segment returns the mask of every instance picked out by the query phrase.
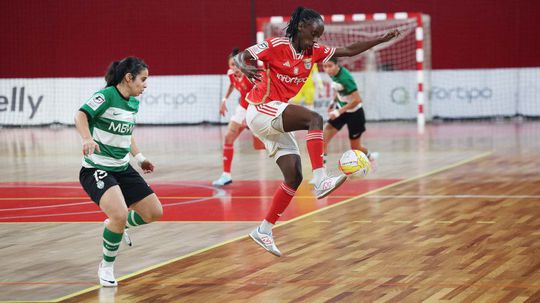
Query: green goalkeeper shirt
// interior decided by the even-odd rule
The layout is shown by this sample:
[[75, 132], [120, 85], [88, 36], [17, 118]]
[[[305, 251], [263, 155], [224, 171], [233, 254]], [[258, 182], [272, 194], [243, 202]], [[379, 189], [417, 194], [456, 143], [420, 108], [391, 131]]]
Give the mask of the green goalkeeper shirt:
[[101, 170], [117, 172], [126, 170], [130, 159], [129, 154], [131, 147], [131, 136], [135, 123], [135, 119], [139, 106], [139, 101], [133, 97], [126, 99], [122, 96], [116, 87], [111, 86], [97, 92], [84, 104], [81, 106], [80, 110], [86, 113], [88, 117], [90, 132], [94, 140], [99, 146], [101, 152], [83, 157], [82, 162], [83, 167], [101, 169]]

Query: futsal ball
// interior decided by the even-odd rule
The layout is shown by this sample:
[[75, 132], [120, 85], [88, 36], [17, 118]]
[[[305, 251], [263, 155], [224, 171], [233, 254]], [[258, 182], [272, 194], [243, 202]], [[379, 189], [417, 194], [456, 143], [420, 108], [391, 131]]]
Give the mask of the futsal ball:
[[348, 150], [342, 155], [339, 161], [339, 168], [345, 175], [357, 177], [366, 177], [369, 173], [371, 166], [370, 162], [367, 156], [362, 152], [358, 150]]

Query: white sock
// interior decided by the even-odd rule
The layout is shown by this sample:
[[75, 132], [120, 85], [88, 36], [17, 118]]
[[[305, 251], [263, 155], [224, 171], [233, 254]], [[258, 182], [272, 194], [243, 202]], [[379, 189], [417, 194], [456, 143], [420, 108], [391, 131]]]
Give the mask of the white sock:
[[101, 265], [103, 267], [113, 267], [114, 263], [115, 262], [108, 262], [104, 260], [102, 260]]
[[263, 220], [260, 225], [259, 227], [259, 231], [262, 233], [269, 234], [272, 232], [272, 227], [273, 229], [274, 224], [271, 223], [266, 220]]
[[230, 171], [229, 173], [225, 172], [224, 171], [222, 175], [230, 179], [232, 179]]
[[326, 171], [324, 167], [323, 167], [313, 170], [314, 180], [315, 180], [315, 184], [318, 184], [321, 180], [327, 176]]

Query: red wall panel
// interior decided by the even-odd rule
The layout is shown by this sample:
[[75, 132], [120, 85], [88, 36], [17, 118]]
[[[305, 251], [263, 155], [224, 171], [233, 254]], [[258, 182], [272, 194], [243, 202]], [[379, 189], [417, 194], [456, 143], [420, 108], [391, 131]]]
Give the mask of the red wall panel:
[[515, 67], [540, 66], [540, 57], [536, 54], [540, 46], [540, 35], [536, 32], [540, 24], [535, 14], [540, 10], [540, 1], [478, 0], [419, 0], [339, 1], [239, 0], [217, 1], [208, 0], [186, 1], [96, 0], [92, 1], [72, 0], [38, 1], [24, 0], [18, 1], [0, 0], [0, 78], [25, 77], [81, 77], [102, 75], [110, 61], [129, 55], [136, 55], [144, 58], [150, 66], [150, 73], [156, 75], [187, 74], [220, 74], [226, 71], [226, 56], [234, 46], [247, 47], [254, 41], [252, 8], [256, 16], [289, 15], [298, 4], [313, 8], [324, 14], [342, 13], [398, 11], [420, 11], [431, 15], [432, 45], [432, 61], [434, 69]]

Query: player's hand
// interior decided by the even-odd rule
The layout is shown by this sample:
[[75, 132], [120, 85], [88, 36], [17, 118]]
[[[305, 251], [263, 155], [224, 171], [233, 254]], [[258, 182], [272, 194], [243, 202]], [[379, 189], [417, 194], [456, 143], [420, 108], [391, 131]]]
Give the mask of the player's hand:
[[82, 149], [83, 155], [87, 156], [93, 154], [95, 150], [97, 153], [101, 153], [99, 146], [93, 139], [94, 138], [90, 138], [86, 139], [83, 139], [82, 146], [83, 147]]
[[219, 112], [221, 116], [225, 116], [225, 114], [226, 114], [228, 110], [226, 104], [226, 100], [227, 99], [223, 98], [220, 104], [220, 107]]
[[340, 114], [339, 110], [335, 109], [329, 112], [329, 120], [333, 120], [339, 117], [340, 115]]
[[335, 103], [333, 102], [331, 102], [328, 107], [327, 110], [328, 113], [332, 112], [335, 108]]
[[155, 167], [154, 166], [149, 160], [146, 160], [141, 163], [140, 162], [140, 166], [143, 171], [143, 173], [148, 174], [146, 173], [151, 173], [153, 172]]
[[394, 30], [389, 31], [382, 36], [381, 38], [382, 42], [386, 42], [394, 38], [399, 36], [400, 35], [400, 31], [398, 29], [394, 29]]
[[250, 65], [246, 65], [241, 70], [248, 78], [253, 83], [261, 81], [262, 78], [261, 73], [264, 72], [264, 69], [258, 68]]

